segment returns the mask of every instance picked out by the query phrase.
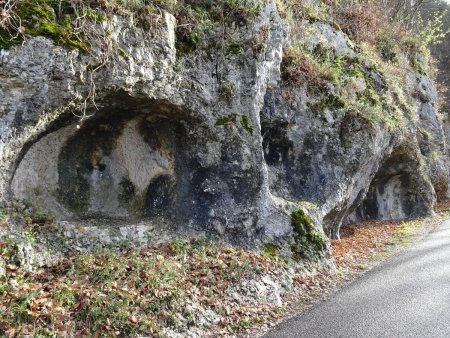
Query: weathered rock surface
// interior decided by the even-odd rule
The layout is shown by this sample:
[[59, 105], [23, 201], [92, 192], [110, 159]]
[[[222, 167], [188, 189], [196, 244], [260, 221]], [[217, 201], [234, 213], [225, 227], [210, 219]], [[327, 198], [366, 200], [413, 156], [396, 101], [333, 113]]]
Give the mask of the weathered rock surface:
[[[277, 243], [287, 250], [292, 242], [291, 211], [304, 208], [312, 217], [317, 227], [335, 237], [342, 222], [370, 218], [397, 219], [430, 214], [438, 196], [445, 195], [447, 187], [447, 164], [442, 126], [434, 107], [438, 95], [429, 78], [411, 72], [409, 102], [417, 112], [401, 130], [392, 130], [385, 126], [368, 127], [350, 114], [336, 115], [325, 109], [322, 114], [315, 113], [309, 106], [316, 101], [300, 86], [288, 94], [279, 74], [283, 51], [289, 46], [288, 25], [279, 15], [274, 4], [269, 2], [250, 27], [236, 27], [232, 34], [234, 40], [249, 41], [263, 28], [268, 32], [262, 48], [244, 44], [240, 53], [224, 53], [220, 50], [199, 50], [182, 59], [182, 71], [176, 72], [175, 19], [166, 13], [163, 22], [152, 35], [134, 26], [130, 18], [114, 17], [113, 37], [127, 55], [92, 71], [100, 62], [95, 55], [84, 55], [55, 46], [52, 41], [42, 37], [34, 38], [11, 50], [2, 50], [0, 56], [0, 195], [3, 200], [14, 198], [26, 199], [56, 214], [73, 240], [89, 238], [76, 233], [76, 224], [84, 224], [99, 239], [108, 242], [103, 233], [110, 226], [116, 233], [135, 227], [138, 237], [151, 241], [156, 224], [155, 238], [166, 232], [197, 232], [245, 246], [259, 246], [268, 242]], [[318, 23], [308, 36], [312, 50], [320, 40], [339, 55], [354, 57], [358, 52], [345, 42], [346, 35], [325, 23]], [[91, 76], [95, 84], [96, 106], [88, 105], [85, 114], [94, 116], [80, 121], [84, 99], [92, 92]], [[221, 38], [213, 30], [210, 39]], [[356, 98], [357, 88], [348, 95]], [[127, 230], [124, 239], [134, 232]]]

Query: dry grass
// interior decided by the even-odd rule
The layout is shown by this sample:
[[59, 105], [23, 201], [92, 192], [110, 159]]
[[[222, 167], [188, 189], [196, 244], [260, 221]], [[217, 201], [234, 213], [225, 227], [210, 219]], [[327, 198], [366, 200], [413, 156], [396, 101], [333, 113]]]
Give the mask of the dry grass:
[[314, 60], [306, 54], [300, 53], [291, 49], [286, 52], [283, 56], [281, 67], [282, 79], [285, 84], [291, 86], [296, 86], [306, 84], [310, 92], [317, 90], [325, 90], [328, 88], [328, 84], [331, 80], [327, 73], [323, 72]]

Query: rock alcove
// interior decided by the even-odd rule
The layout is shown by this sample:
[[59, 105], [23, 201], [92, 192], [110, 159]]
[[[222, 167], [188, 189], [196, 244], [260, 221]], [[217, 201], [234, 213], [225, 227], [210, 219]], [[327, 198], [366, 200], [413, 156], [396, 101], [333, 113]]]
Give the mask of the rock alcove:
[[414, 151], [405, 146], [401, 146], [394, 150], [390, 156], [381, 164], [379, 169], [371, 183], [365, 198], [357, 207], [355, 211], [349, 215], [346, 223], [351, 222], [365, 220], [398, 220], [429, 215], [434, 205], [436, 198], [432, 192], [434, 191], [430, 181], [425, 179], [426, 176], [421, 173], [424, 169], [418, 157], [414, 155]]
[[183, 170], [185, 166], [185, 153], [189, 148], [182, 111], [166, 102], [150, 101], [143, 102], [120, 94], [113, 98], [107, 99], [109, 103], [82, 124], [72, 118], [59, 121], [47, 132], [25, 148], [16, 168], [11, 184], [12, 194], [18, 198], [33, 201], [43, 208], [70, 219], [125, 221], [155, 218], [171, 220], [177, 215], [173, 211], [175, 205], [180, 205]]

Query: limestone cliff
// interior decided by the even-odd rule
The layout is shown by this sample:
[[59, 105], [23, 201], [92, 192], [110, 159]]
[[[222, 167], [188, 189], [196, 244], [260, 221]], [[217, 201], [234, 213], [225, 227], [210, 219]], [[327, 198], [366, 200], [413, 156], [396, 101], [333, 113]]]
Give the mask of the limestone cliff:
[[[431, 214], [437, 198], [446, 194], [448, 180], [446, 152], [442, 123], [435, 109], [437, 94], [432, 82], [416, 65], [422, 62], [420, 55], [397, 52], [397, 64], [374, 56], [351, 40], [338, 26], [324, 19], [298, 18], [295, 33], [274, 1], [259, 2], [248, 18], [212, 24], [196, 35], [195, 48], [177, 35], [177, 21], [171, 13], [161, 11], [155, 24], [150, 27], [139, 26], [131, 14], [115, 14], [99, 25], [113, 46], [107, 60], [95, 45], [88, 53], [58, 45], [53, 39], [38, 36], [27, 39], [22, 44], [0, 51], [0, 195], [2, 200], [25, 199], [56, 214], [60, 226], [76, 233], [75, 224], [84, 224], [101, 241], [128, 237], [142, 241], [155, 240], [167, 232], [198, 234], [222, 238], [231, 243], [252, 247], [273, 243], [301, 257], [326, 256], [327, 246], [322, 234], [337, 237], [341, 223], [364, 219], [398, 219]], [[81, 240], [84, 235], [79, 232], [69, 236]], [[322, 71], [307, 70], [314, 65], [323, 67]]]

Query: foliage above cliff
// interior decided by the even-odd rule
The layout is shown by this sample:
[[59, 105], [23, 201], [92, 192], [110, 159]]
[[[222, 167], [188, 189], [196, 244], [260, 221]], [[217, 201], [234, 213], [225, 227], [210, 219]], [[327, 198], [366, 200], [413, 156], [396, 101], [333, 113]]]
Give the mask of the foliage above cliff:
[[69, 48], [78, 48], [88, 51], [94, 39], [107, 39], [109, 29], [103, 30], [97, 24], [106, 22], [111, 15], [132, 16], [138, 25], [150, 29], [159, 24], [163, 10], [170, 12], [178, 19], [177, 32], [178, 43], [184, 52], [193, 50], [199, 42], [202, 30], [217, 22], [223, 25], [234, 24], [238, 26], [246, 25], [257, 13], [262, 3], [261, 1], [251, 2], [244, 0], [201, 1], [195, 0], [170, 1], [156, 0], [115, 0], [93, 1], [45, 0], [1, 0], [0, 5], [0, 48], [7, 49], [22, 42], [25, 38], [40, 35], [52, 38], [57, 43]]
[[367, 122], [372, 126], [380, 122], [391, 128], [400, 127], [416, 113], [412, 102], [411, 81], [407, 78], [414, 72], [427, 76], [434, 77], [435, 72], [428, 48], [430, 44], [438, 43], [445, 34], [442, 27], [442, 13], [437, 15], [426, 23], [420, 20], [413, 20], [412, 14], [400, 16], [395, 10], [395, 1], [389, 4], [367, 0], [350, 1], [288, 0], [278, 2], [279, 11], [290, 22], [292, 46], [285, 54], [282, 65], [282, 75], [285, 85], [297, 87], [305, 86], [308, 93], [315, 97], [322, 97], [316, 102], [311, 102], [309, 106], [313, 113], [322, 113], [327, 109], [335, 114], [348, 113]]

